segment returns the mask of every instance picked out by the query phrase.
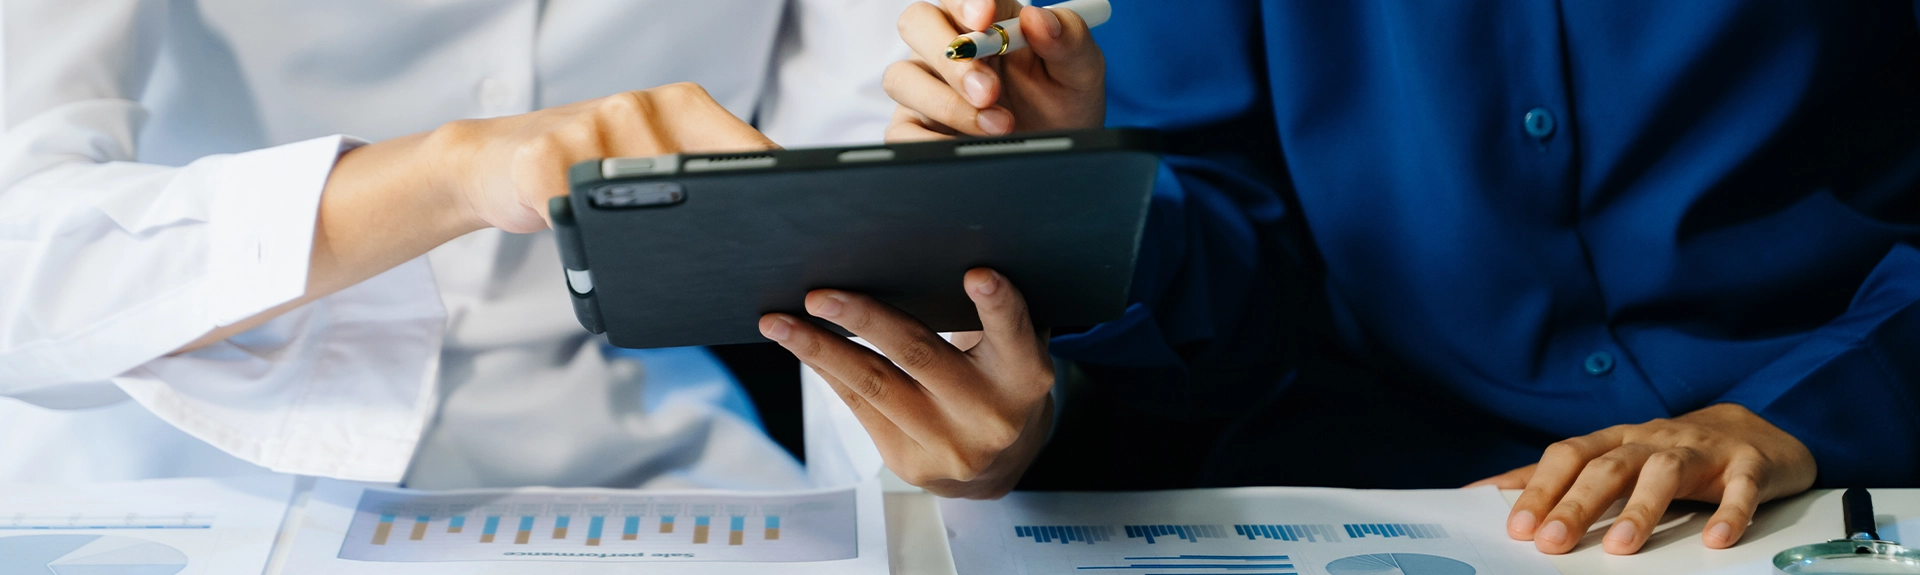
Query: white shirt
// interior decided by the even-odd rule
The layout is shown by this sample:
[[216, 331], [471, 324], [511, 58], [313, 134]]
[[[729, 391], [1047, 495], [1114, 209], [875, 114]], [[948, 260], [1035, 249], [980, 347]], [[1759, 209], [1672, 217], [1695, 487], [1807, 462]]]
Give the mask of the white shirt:
[[713, 384], [688, 386], [683, 393], [647, 394], [644, 367], [608, 358], [572, 317], [551, 235], [480, 231], [220, 344], [177, 356], [165, 355], [211, 330], [301, 296], [319, 196], [338, 152], [356, 143], [424, 131], [450, 120], [505, 115], [679, 81], [699, 82], [721, 103], [786, 146], [879, 140], [891, 105], [879, 86], [884, 66], [905, 56], [892, 24], [910, 0], [5, 0], [0, 16], [0, 95], [0, 397], [0, 447], [0, 480], [71, 481], [215, 474], [254, 469], [378, 481], [397, 481], [415, 460], [410, 483], [419, 486], [703, 484], [748, 487], [799, 482], [796, 464], [754, 427], [712, 403]]

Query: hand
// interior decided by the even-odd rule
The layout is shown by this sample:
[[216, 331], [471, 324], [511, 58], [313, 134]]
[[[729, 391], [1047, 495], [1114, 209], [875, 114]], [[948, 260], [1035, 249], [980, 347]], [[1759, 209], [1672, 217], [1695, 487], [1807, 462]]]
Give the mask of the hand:
[[1618, 499], [1630, 493], [1626, 506], [1603, 540], [1603, 548], [1612, 555], [1633, 554], [1642, 547], [1673, 499], [1686, 499], [1720, 504], [1702, 534], [1707, 548], [1729, 548], [1743, 535], [1759, 503], [1805, 491], [1816, 477], [1816, 463], [1804, 444], [1738, 404], [1718, 404], [1669, 420], [1661, 419], [1638, 425], [1621, 425], [1550, 445], [1540, 462], [1468, 486], [1491, 484], [1504, 489], [1525, 488], [1507, 520], [1509, 535], [1518, 540], [1533, 540], [1540, 551], [1555, 554], [1571, 551], [1594, 521]]
[[442, 170], [454, 179], [447, 184], [476, 227], [493, 226], [515, 234], [545, 230], [547, 199], [567, 193], [567, 171], [573, 163], [597, 158], [659, 155], [667, 153], [763, 150], [777, 147], [747, 123], [736, 118], [696, 84], [684, 83], [619, 94], [514, 116], [448, 123], [429, 137], [447, 158]]
[[832, 322], [876, 345], [886, 357], [796, 317], [775, 313], [761, 317], [761, 333], [785, 347], [822, 376], [851, 409], [872, 436], [889, 468], [908, 482], [945, 497], [996, 498], [1009, 492], [1038, 452], [1051, 428], [1053, 367], [1046, 349], [1047, 335], [1032, 326], [1022, 294], [1003, 276], [985, 268], [968, 271], [963, 282], [980, 315], [983, 331], [955, 334], [952, 344], [899, 310], [863, 295], [835, 290], [817, 290], [808, 294], [805, 305], [810, 314]]
[[[899, 104], [887, 132], [889, 142], [947, 138], [957, 134], [984, 136], [1015, 132], [1101, 127], [1105, 123], [1104, 58], [1083, 19], [1069, 10], [1023, 7], [1012, 0], [941, 0], [940, 8], [924, 2], [912, 4], [897, 24], [903, 40], [914, 50], [914, 57], [889, 66], [884, 79], [885, 91]], [[1017, 15], [1029, 48], [999, 56], [954, 63], [943, 56], [947, 45], [961, 33], [987, 29], [992, 23]]]
[[775, 145], [722, 107], [695, 84], [675, 84], [506, 117], [452, 122], [430, 132], [409, 135], [356, 148], [339, 157], [322, 192], [304, 295], [267, 311], [209, 331], [173, 353], [192, 351], [251, 329], [275, 317], [409, 261], [454, 238], [490, 226], [521, 234], [547, 228], [547, 199], [567, 193], [567, 171], [573, 163], [601, 157], [644, 156], [680, 152], [770, 149]]

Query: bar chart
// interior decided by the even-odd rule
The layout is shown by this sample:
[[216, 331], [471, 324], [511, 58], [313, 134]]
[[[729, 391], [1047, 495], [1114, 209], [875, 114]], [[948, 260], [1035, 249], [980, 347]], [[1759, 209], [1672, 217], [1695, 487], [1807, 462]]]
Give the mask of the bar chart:
[[[566, 490], [427, 494], [369, 489], [361, 496], [338, 557], [349, 560], [404, 562], [577, 558], [637, 561], [826, 561], [855, 557], [856, 520], [853, 490], [795, 495], [651, 496], [632, 491], [604, 490]], [[468, 531], [468, 524], [479, 524], [478, 534]]]
[[1528, 545], [1514, 543], [1503, 530], [1507, 504], [1496, 490], [1368, 491], [1303, 488], [1242, 488], [1141, 492], [1016, 492], [996, 501], [944, 500], [939, 505], [958, 572], [964, 574], [1061, 575], [1406, 575], [1552, 574], [1554, 567]]

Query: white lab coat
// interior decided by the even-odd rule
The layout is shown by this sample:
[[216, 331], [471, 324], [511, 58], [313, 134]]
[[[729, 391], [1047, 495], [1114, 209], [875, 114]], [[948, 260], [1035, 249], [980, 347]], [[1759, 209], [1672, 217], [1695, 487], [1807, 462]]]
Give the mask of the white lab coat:
[[0, 481], [71, 481], [224, 474], [260, 469], [374, 481], [398, 481], [410, 466], [413, 486], [697, 484], [732, 487], [785, 487], [803, 481], [795, 463], [754, 427], [713, 403], [715, 381], [676, 393], [645, 393], [651, 375], [632, 361], [609, 361], [572, 316], [551, 235], [481, 231], [215, 346], [169, 358], [166, 353], [213, 329], [301, 295], [318, 199], [337, 153], [357, 143], [427, 130], [449, 120], [505, 115], [679, 81], [699, 82], [721, 103], [786, 146], [879, 140], [891, 106], [879, 84], [884, 65], [905, 56], [892, 25], [908, 0], [0, 0], [0, 95], [0, 377]]

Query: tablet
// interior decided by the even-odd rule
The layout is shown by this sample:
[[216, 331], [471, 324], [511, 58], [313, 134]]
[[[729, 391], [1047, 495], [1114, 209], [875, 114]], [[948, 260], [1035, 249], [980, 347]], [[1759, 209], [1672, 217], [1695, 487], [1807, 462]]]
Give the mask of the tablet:
[[978, 314], [961, 285], [966, 270], [989, 266], [1007, 277], [1025, 294], [1036, 326], [1087, 326], [1118, 318], [1124, 310], [1158, 165], [1151, 132], [1120, 129], [1028, 134], [1010, 137], [731, 154], [692, 154], [595, 160], [571, 167], [571, 193], [549, 203], [570, 293], [581, 324], [618, 347], [643, 348], [763, 342], [757, 323], [765, 312], [788, 312], [844, 334], [843, 330], [805, 314], [803, 299], [811, 289], [832, 288], [863, 292], [904, 311], [936, 331], [979, 330]]

